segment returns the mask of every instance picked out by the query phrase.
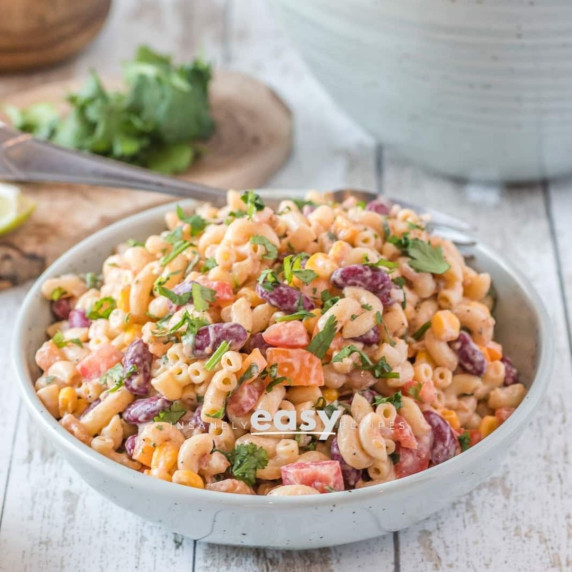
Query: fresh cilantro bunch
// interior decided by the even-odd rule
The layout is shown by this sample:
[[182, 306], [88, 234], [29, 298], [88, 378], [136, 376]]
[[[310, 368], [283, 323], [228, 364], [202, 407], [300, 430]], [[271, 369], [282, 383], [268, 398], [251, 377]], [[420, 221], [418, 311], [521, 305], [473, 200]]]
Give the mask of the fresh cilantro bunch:
[[93, 153], [145, 167], [167, 174], [185, 171], [198, 153], [197, 140], [209, 138], [215, 128], [210, 113], [207, 88], [211, 78], [211, 67], [198, 59], [188, 64], [174, 65], [170, 57], [156, 53], [146, 46], [140, 46], [134, 59], [126, 64], [124, 70], [125, 90], [114, 92], [106, 90], [96, 72], [92, 72], [81, 90], [67, 96], [72, 109], [65, 117], [60, 117], [51, 104], [39, 103], [23, 110], [9, 105], [5, 110], [16, 128], [63, 146]]

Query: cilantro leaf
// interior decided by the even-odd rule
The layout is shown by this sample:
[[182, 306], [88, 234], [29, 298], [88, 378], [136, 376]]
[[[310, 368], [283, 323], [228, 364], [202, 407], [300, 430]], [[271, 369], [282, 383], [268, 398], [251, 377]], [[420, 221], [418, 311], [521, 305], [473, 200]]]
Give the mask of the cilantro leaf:
[[301, 310], [291, 314], [287, 315], [276, 318], [276, 322], [283, 322], [297, 320], [301, 320], [316, 316], [312, 312], [305, 310]]
[[171, 251], [167, 254], [162, 257], [159, 262], [161, 266], [165, 266], [192, 245], [191, 242], [184, 240], [180, 240], [175, 242]]
[[312, 353], [321, 359], [323, 359], [333, 340], [337, 332], [337, 319], [333, 316], [329, 316], [322, 330], [315, 335], [307, 347], [306, 350]]
[[111, 297], [105, 297], [98, 300], [91, 305], [85, 315], [91, 320], [104, 319], [108, 319], [112, 311], [116, 308], [116, 304], [115, 300]]
[[216, 366], [219, 362], [224, 354], [229, 350], [231, 344], [226, 339], [220, 343], [215, 352], [211, 356], [204, 366], [207, 371], [212, 371]]
[[204, 262], [202, 267], [201, 272], [205, 273], [218, 266], [215, 258], [209, 257], [211, 258], [206, 258]]
[[459, 443], [461, 447], [461, 451], [463, 452], [467, 450], [470, 446], [470, 442], [471, 438], [469, 433], [470, 432], [466, 431], [465, 432], [459, 435], [458, 438]]
[[255, 212], [263, 210], [266, 207], [260, 196], [253, 191], [250, 190], [243, 193], [240, 198], [246, 204], [247, 210], [247, 217], [252, 218]]
[[442, 274], [448, 270], [450, 266], [444, 257], [441, 246], [434, 247], [430, 244], [419, 239], [412, 239], [407, 249], [407, 254], [411, 257], [410, 266], [415, 270], [419, 272], [426, 272], [436, 274]]
[[421, 391], [423, 387], [423, 383], [421, 382], [417, 382], [417, 383], [408, 389], [409, 396], [418, 401], [421, 401], [420, 394]]
[[309, 284], [318, 277], [317, 273], [310, 269], [301, 269], [299, 270], [293, 270], [293, 274], [299, 279], [307, 285]]
[[181, 207], [177, 204], [176, 210], [178, 218], [183, 222], [190, 225], [191, 232], [191, 236], [196, 236], [200, 234], [206, 227], [207, 223], [204, 218], [197, 214], [192, 214], [187, 216]]
[[250, 243], [256, 245], [261, 245], [265, 248], [266, 252], [262, 257], [264, 259], [275, 260], [278, 256], [278, 250], [276, 246], [270, 242], [270, 240], [263, 236], [258, 235], [254, 235], [250, 237]]
[[319, 205], [313, 201], [309, 200], [297, 199], [295, 198], [291, 200], [296, 204], [296, 205], [301, 212], [304, 206], [309, 206], [316, 207]]
[[244, 482], [249, 486], [253, 486], [256, 482], [256, 470], [263, 469], [268, 465], [268, 455], [265, 449], [252, 443], [246, 444], [239, 444], [231, 452], [226, 455], [231, 465], [230, 470], [235, 478]]
[[188, 304], [192, 297], [192, 293], [191, 291], [180, 294], [176, 294], [173, 290], [170, 290], [163, 286], [158, 284], [155, 289], [158, 294], [165, 297], [178, 306], [182, 306]]
[[170, 423], [174, 425], [186, 414], [187, 410], [179, 401], [175, 401], [171, 406], [159, 412], [159, 414], [152, 419], [156, 422], [165, 422]]
[[327, 290], [323, 290], [320, 296], [323, 303], [323, 307], [322, 310], [324, 313], [341, 299], [339, 296], [334, 296]]
[[240, 385], [246, 381], [254, 379], [258, 375], [259, 371], [259, 367], [257, 363], [251, 363], [238, 380], [238, 385]]
[[59, 329], [51, 340], [56, 346], [61, 349], [70, 344], [71, 343], [76, 345], [83, 348], [83, 343], [77, 338], [70, 339], [66, 339], [63, 333]]
[[414, 333], [412, 335], [413, 338], [418, 341], [420, 340], [431, 326], [431, 321], [427, 321]]
[[193, 282], [191, 291], [193, 302], [194, 307], [199, 311], [205, 311], [209, 309], [211, 303], [215, 301], [216, 297], [216, 292], [212, 289], [202, 285], [196, 282]]
[[264, 269], [261, 273], [257, 281], [260, 286], [267, 291], [272, 292], [275, 286], [279, 285], [279, 280], [274, 270], [270, 269]]
[[402, 407], [402, 391], [397, 391], [397, 392], [387, 397], [375, 396], [374, 400], [372, 405], [375, 407], [381, 404], [385, 403], [389, 403], [393, 405], [397, 411]]
[[381, 379], [398, 378], [400, 373], [394, 372], [384, 356], [379, 361], [374, 363], [365, 353], [354, 345], [344, 346], [344, 348], [336, 353], [332, 360], [332, 363], [339, 362], [355, 353], [359, 355], [361, 366], [364, 370], [371, 372], [374, 377]]
[[50, 296], [50, 300], [55, 301], [57, 301], [66, 295], [67, 293], [63, 287], [59, 286], [58, 286], [51, 292]]

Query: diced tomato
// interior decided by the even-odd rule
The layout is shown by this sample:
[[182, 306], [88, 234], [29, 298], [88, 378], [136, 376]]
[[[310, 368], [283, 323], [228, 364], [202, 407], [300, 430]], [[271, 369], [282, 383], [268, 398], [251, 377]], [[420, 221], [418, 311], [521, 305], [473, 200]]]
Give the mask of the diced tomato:
[[410, 380], [403, 385], [401, 389], [403, 394], [423, 403], [427, 403], [429, 404], [434, 402], [436, 398], [436, 390], [432, 381], [421, 382], [414, 380]]
[[402, 445], [401, 446], [413, 450], [418, 448], [418, 444], [416, 439], [410, 426], [402, 416], [398, 414], [393, 423], [393, 439]]
[[468, 430], [469, 436], [470, 436], [469, 447], [472, 447], [483, 439], [481, 432], [478, 430]]
[[93, 352], [81, 360], [77, 365], [77, 369], [83, 378], [87, 380], [92, 380], [100, 377], [109, 369], [121, 361], [123, 355], [120, 351], [110, 344], [105, 344], [100, 346]]
[[428, 432], [427, 434], [417, 440], [417, 448], [413, 449], [404, 447], [400, 444], [397, 445], [396, 452], [399, 456], [399, 460], [394, 467], [397, 478], [401, 478], [413, 474], [417, 473], [428, 468], [429, 464], [432, 433]]
[[322, 461], [300, 462], [282, 466], [281, 471], [282, 480], [284, 485], [293, 485], [300, 484], [312, 487], [321, 493], [344, 490], [344, 483], [341, 468], [339, 461], [326, 460]]
[[233, 416], [240, 417], [252, 410], [264, 392], [266, 385], [262, 379], [257, 379], [251, 383], [244, 383], [235, 390], [227, 400], [226, 409], [227, 413]]
[[65, 359], [65, 354], [50, 340], [45, 342], [37, 351], [35, 355], [35, 360], [37, 364], [43, 371], [47, 371], [55, 362]]
[[501, 424], [507, 420], [512, 414], [515, 410], [515, 408], [504, 407], [502, 408], [498, 408], [495, 412], [495, 416]]
[[272, 325], [262, 334], [265, 341], [269, 344], [273, 346], [291, 348], [303, 348], [307, 346], [310, 340], [307, 330], [301, 321], [278, 322]]
[[[241, 368], [237, 373], [237, 378], [243, 383], [249, 383], [255, 379], [263, 371], [267, 364], [266, 360], [258, 348], [254, 348], [248, 356], [243, 361]], [[248, 371], [250, 375], [246, 378], [243, 379], [244, 374]]]
[[321, 360], [313, 354], [303, 349], [269, 348], [266, 353], [266, 357], [269, 365], [277, 364], [277, 376], [287, 378], [286, 384], [297, 386], [320, 386], [324, 385], [324, 375]]
[[232, 287], [229, 283], [221, 281], [215, 281], [205, 278], [207, 277], [199, 276], [196, 281], [202, 285], [215, 290], [216, 294], [215, 305], [224, 306], [228, 305], [230, 302], [234, 301], [235, 297]]

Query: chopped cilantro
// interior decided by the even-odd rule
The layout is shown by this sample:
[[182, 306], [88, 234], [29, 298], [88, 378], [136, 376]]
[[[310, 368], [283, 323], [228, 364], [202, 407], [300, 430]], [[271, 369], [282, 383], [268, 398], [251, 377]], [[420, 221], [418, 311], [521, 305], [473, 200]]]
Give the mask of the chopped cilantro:
[[63, 287], [58, 286], [51, 292], [50, 296], [50, 300], [55, 301], [57, 301], [66, 295], [67, 293]]
[[268, 455], [265, 449], [252, 443], [240, 444], [236, 446], [234, 450], [226, 454], [228, 459], [231, 464], [230, 470], [235, 478], [244, 482], [249, 486], [253, 486], [256, 482], [256, 470], [263, 469], [268, 465]]
[[300, 310], [295, 313], [279, 317], [276, 320], [276, 322], [281, 322], [297, 320], [301, 320], [316, 316], [312, 312], [305, 310]]
[[409, 396], [418, 401], [421, 401], [420, 393], [423, 387], [423, 383], [421, 382], [417, 382], [417, 383], [408, 389], [408, 392]]
[[306, 350], [312, 353], [321, 359], [323, 359], [333, 340], [337, 332], [337, 320], [335, 316], [329, 316], [322, 330], [315, 335], [307, 347]]
[[323, 307], [322, 310], [324, 313], [341, 299], [339, 296], [334, 296], [327, 290], [323, 290], [320, 296], [323, 303]]
[[84, 277], [85, 282], [88, 289], [99, 289], [102, 284], [102, 277], [92, 272], [87, 272]]
[[222, 357], [229, 349], [231, 344], [226, 339], [220, 343], [215, 352], [211, 356], [204, 366], [207, 371], [212, 371], [220, 361]]
[[304, 206], [309, 206], [316, 207], [319, 205], [313, 201], [309, 200], [298, 199], [294, 198], [292, 200], [301, 212]]
[[426, 321], [412, 336], [415, 340], [419, 341], [424, 335], [431, 326], [431, 321]]
[[190, 301], [192, 297], [192, 293], [191, 291], [180, 294], [176, 294], [173, 290], [170, 290], [163, 286], [158, 283], [155, 288], [158, 294], [165, 297], [178, 306], [182, 306], [186, 304]]
[[270, 242], [270, 240], [263, 236], [258, 235], [254, 235], [250, 237], [250, 243], [256, 245], [261, 245], [265, 248], [266, 252], [262, 257], [264, 259], [273, 260], [277, 258], [278, 254], [278, 250], [276, 246]]
[[198, 214], [192, 214], [188, 216], [186, 215], [180, 205], [177, 205], [176, 211], [179, 219], [183, 222], [190, 225], [191, 236], [196, 236], [200, 234], [205, 228], [207, 224], [206, 220]]
[[185, 240], [181, 240], [174, 243], [173, 247], [170, 253], [167, 254], [162, 257], [159, 262], [162, 267], [166, 265], [173, 260], [188, 248], [191, 246], [191, 242]]
[[238, 380], [238, 385], [240, 385], [246, 381], [250, 380], [255, 378], [259, 372], [259, 367], [257, 363], [251, 363]]
[[104, 319], [108, 319], [112, 311], [116, 308], [116, 304], [115, 300], [111, 297], [105, 297], [98, 300], [90, 306], [86, 314], [87, 318], [91, 320]]
[[463, 433], [458, 436], [458, 440], [461, 447], [461, 451], [463, 452], [467, 450], [470, 446], [470, 441], [471, 439], [470, 434], [468, 431], [464, 431]]
[[212, 269], [217, 267], [216, 259], [211, 257], [212, 258], [206, 258], [203, 264], [201, 272], [205, 273]]
[[257, 282], [260, 286], [267, 291], [271, 292], [279, 283], [278, 277], [275, 272], [271, 269], [266, 269], [261, 272]]
[[402, 391], [397, 391], [397, 392], [387, 397], [375, 396], [374, 400], [372, 405], [375, 407], [381, 404], [385, 403], [389, 403], [393, 405], [397, 411], [402, 407]]
[[145, 247], [145, 243], [138, 241], [134, 239], [129, 239], [128, 238], [127, 243], [130, 247]]
[[389, 365], [383, 356], [379, 361], [375, 363], [360, 349], [353, 345], [348, 345], [341, 350], [332, 358], [332, 363], [339, 362], [355, 353], [359, 356], [362, 368], [372, 373], [377, 379], [399, 378], [399, 374], [397, 372], [393, 372], [390, 365]]
[[67, 345], [71, 343], [83, 348], [83, 343], [77, 338], [70, 339], [66, 339], [63, 333], [59, 329], [53, 337], [52, 341], [58, 348], [62, 349]]
[[170, 423], [174, 425], [184, 416], [187, 410], [179, 401], [175, 401], [171, 406], [161, 411], [160, 411], [158, 415], [154, 417], [153, 421], [158, 422], [165, 422]]
[[247, 208], [247, 217], [252, 218], [255, 212], [263, 210], [266, 207], [260, 196], [253, 191], [250, 190], [245, 192], [241, 196], [241, 200], [246, 204]]
[[210, 307], [210, 303], [214, 302], [216, 298], [216, 292], [212, 289], [197, 283], [193, 282], [191, 291], [193, 303], [194, 307], [200, 312], [205, 311]]

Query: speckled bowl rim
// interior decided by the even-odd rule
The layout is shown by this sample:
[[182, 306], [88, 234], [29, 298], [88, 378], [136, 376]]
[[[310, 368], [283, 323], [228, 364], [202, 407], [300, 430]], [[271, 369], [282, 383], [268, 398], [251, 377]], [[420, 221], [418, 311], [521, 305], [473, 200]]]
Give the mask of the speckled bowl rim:
[[488, 247], [479, 242], [475, 249], [494, 261], [523, 292], [528, 298], [537, 315], [539, 327], [539, 355], [536, 377], [532, 380], [525, 399], [506, 422], [501, 425], [496, 431], [467, 451], [441, 464], [407, 477], [381, 484], [348, 491], [319, 495], [284, 497], [227, 494], [181, 486], [155, 479], [127, 468], [103, 456], [82, 443], [70, 434], [55, 420], [37, 397], [34, 389], [32, 376], [27, 364], [25, 345], [26, 332], [33, 318], [30, 311], [31, 304], [40, 294], [41, 285], [46, 279], [66, 272], [74, 261], [90, 255], [90, 251], [103, 238], [121, 232], [124, 226], [138, 222], [143, 228], [172, 209], [174, 204], [192, 205], [194, 201], [178, 201], [149, 209], [108, 226], [80, 242], [57, 259], [35, 282], [26, 296], [18, 315], [12, 349], [13, 360], [23, 400], [32, 417], [41, 427], [45, 436], [100, 473], [127, 486], [134, 487], [148, 494], [177, 496], [179, 501], [199, 501], [212, 503], [218, 507], [254, 508], [283, 506], [288, 508], [333, 505], [345, 505], [371, 499], [380, 495], [390, 495], [395, 491], [403, 492], [430, 481], [438, 482], [440, 477], [456, 473], [460, 475], [469, 461], [488, 456], [504, 441], [508, 441], [530, 421], [548, 387], [553, 363], [554, 343], [551, 324], [544, 305], [532, 285], [519, 271]]

